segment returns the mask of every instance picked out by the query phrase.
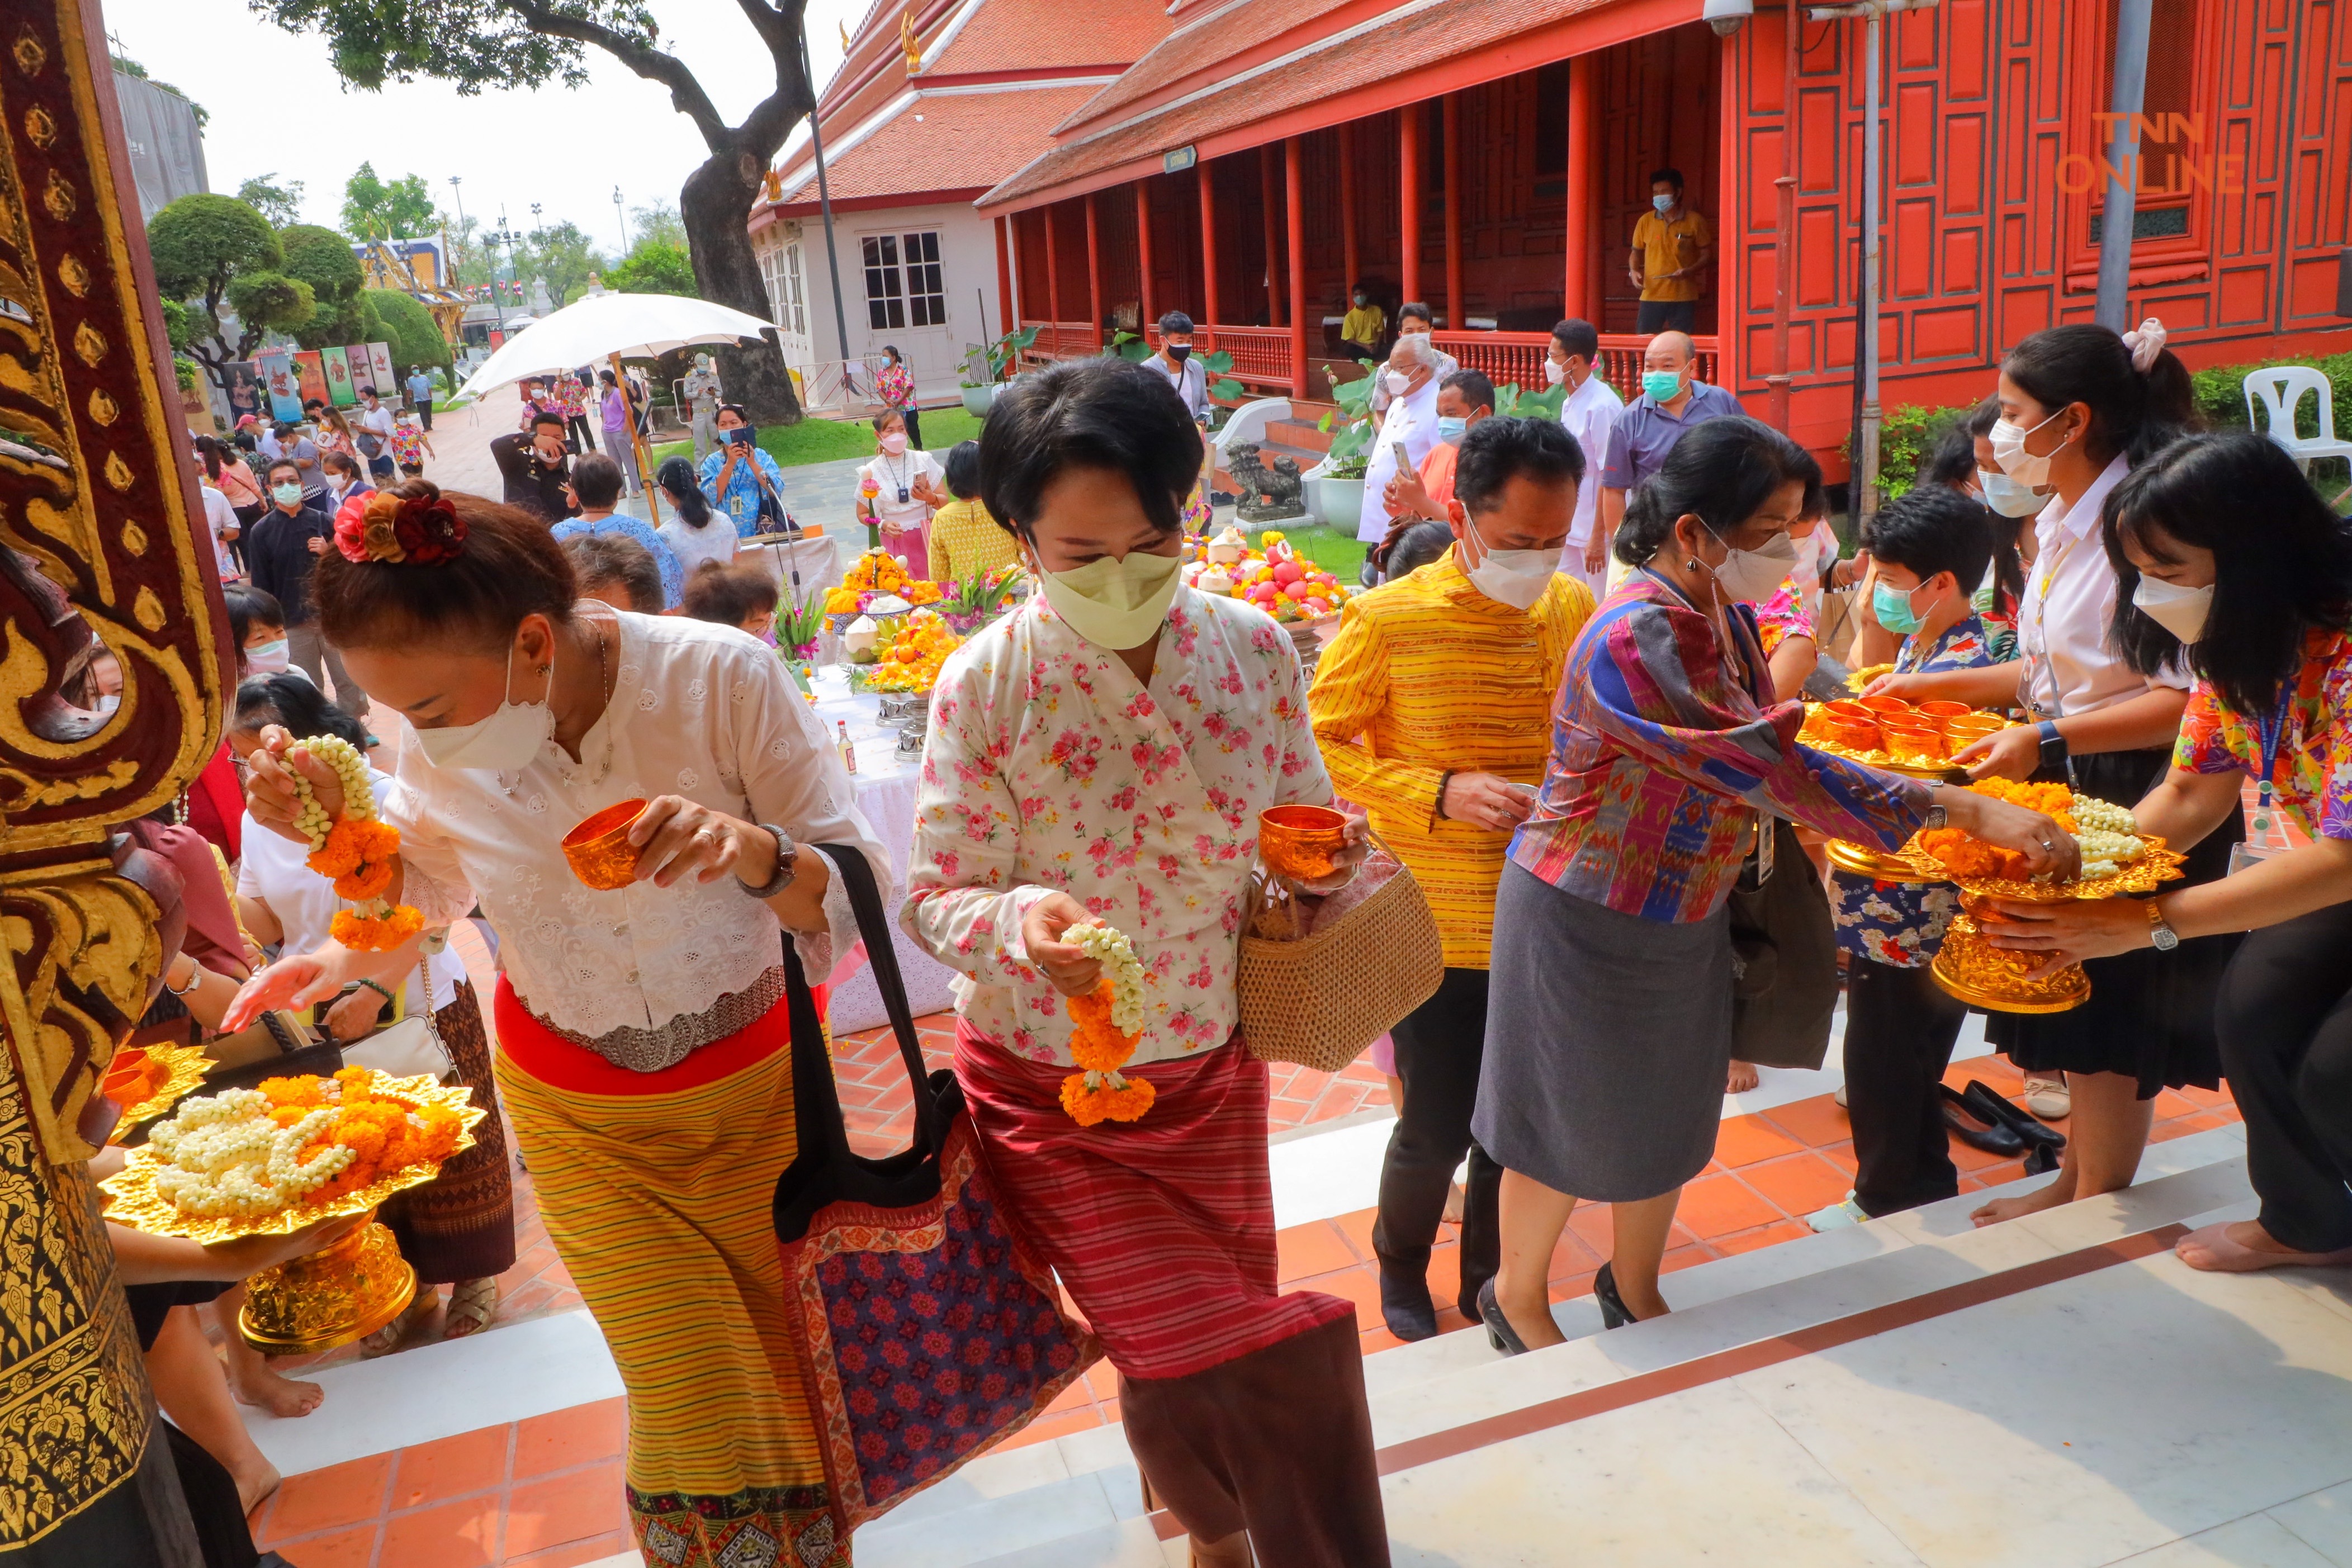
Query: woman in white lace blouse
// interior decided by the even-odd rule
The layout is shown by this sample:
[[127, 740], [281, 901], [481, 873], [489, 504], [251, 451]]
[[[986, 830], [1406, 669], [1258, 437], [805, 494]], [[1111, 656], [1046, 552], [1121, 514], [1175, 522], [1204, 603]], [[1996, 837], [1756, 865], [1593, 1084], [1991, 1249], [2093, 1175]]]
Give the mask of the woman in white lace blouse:
[[[782, 1274], [769, 1211], [773, 1186], [796, 1152], [783, 933], [814, 984], [855, 937], [855, 920], [820, 842], [854, 846], [887, 885], [887, 859], [855, 808], [849, 779], [774, 653], [736, 630], [576, 603], [572, 568], [542, 523], [518, 510], [415, 481], [377, 497], [321, 559], [313, 589], [323, 627], [381, 706], [399, 710], [414, 728], [383, 810], [403, 839], [393, 897], [419, 910], [429, 931], [480, 907], [499, 936], [503, 967], [494, 1007], [499, 1096], [531, 1172], [551, 1237], [609, 1342], [630, 1399], [628, 1500], [642, 1545], [656, 1561], [713, 1560], [749, 1530], [786, 1544], [828, 1531], [820, 1448], [785, 1335]], [[329, 946], [282, 960], [249, 984], [238, 1009], [297, 1004], [415, 967], [416, 947], [367, 954]], [[616, 891], [593, 891], [572, 875], [559, 841], [601, 809], [641, 796], [636, 881]], [[331, 816], [340, 809], [331, 773], [278, 733], [251, 761], [253, 816], [295, 837], [290, 768], [300, 768]]]

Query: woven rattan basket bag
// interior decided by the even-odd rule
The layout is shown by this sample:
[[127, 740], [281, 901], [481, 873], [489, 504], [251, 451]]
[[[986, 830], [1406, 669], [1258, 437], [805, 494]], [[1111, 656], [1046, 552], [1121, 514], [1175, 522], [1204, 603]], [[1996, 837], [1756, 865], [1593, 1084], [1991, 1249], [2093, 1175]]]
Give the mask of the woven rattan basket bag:
[[1253, 873], [1239, 956], [1239, 1006], [1243, 1033], [1253, 1054], [1264, 1061], [1299, 1064], [1327, 1072], [1342, 1070], [1376, 1039], [1436, 993], [1444, 971], [1442, 941], [1429, 905], [1412, 873], [1375, 834], [1373, 850], [1351, 887], [1312, 911], [1261, 864]]

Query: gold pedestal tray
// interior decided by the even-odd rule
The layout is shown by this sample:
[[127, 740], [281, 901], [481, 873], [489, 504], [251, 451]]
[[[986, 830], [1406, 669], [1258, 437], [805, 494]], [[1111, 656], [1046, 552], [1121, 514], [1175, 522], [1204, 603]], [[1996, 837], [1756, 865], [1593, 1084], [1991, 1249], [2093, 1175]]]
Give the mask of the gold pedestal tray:
[[1818, 720], [1819, 704], [1808, 704], [1806, 720], [1797, 738], [1809, 747], [1885, 771], [1928, 780], [1965, 784], [1969, 781], [1966, 770], [1946, 760], [1898, 757], [1879, 749], [1856, 749], [1829, 739]]
[[[2107, 876], [2059, 883], [1972, 877], [1954, 878], [1963, 891], [1963, 913], [1954, 917], [1930, 973], [1946, 992], [1969, 1004], [1991, 1010], [2019, 1013], [2051, 1013], [2068, 1010], [2088, 999], [2092, 983], [2078, 963], [2029, 977], [2026, 972], [2040, 957], [1994, 947], [1970, 916], [1984, 897], [2000, 897], [2021, 902], [2060, 903], [2083, 899], [2100, 900], [2154, 891], [2162, 883], [2181, 878], [2184, 855], [2168, 848], [2162, 838], [2145, 834], [2143, 854]], [[1916, 852], [1916, 838], [1906, 852]]]
[[414, 1299], [417, 1284], [415, 1270], [402, 1258], [391, 1229], [372, 1220], [329, 1248], [251, 1276], [238, 1326], [247, 1343], [265, 1354], [281, 1356], [325, 1352], [361, 1339], [399, 1318]]
[[1971, 1006], [2009, 1013], [2039, 1014], [2063, 1012], [2082, 1005], [2091, 995], [2091, 981], [2079, 963], [2030, 977], [2026, 972], [2035, 957], [1992, 947], [1967, 914], [1953, 917], [1931, 968], [1931, 976], [1946, 992]]
[[[240, 1325], [249, 1341], [268, 1354], [284, 1354], [328, 1350], [371, 1333], [405, 1310], [416, 1289], [414, 1270], [401, 1259], [390, 1230], [371, 1222], [330, 1248], [253, 1276]], [[254, 1235], [287, 1235], [326, 1219], [370, 1213], [394, 1194], [434, 1179], [441, 1167], [429, 1162], [413, 1165], [340, 1197], [288, 1207], [258, 1218], [186, 1216], [153, 1189], [161, 1157], [152, 1146], [130, 1150], [122, 1171], [99, 1184], [107, 1197], [105, 1218], [147, 1232], [210, 1245]], [[416, 1107], [436, 1103], [457, 1114], [462, 1125], [453, 1155], [474, 1146], [473, 1130], [488, 1111], [472, 1103], [470, 1087], [444, 1085], [429, 1075], [396, 1079], [378, 1073], [371, 1092]]]

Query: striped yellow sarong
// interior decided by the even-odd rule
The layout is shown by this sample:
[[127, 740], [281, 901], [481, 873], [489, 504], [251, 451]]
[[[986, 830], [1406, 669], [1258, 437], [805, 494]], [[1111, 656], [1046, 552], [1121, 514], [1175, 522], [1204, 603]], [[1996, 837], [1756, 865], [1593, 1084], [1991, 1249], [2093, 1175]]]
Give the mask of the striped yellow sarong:
[[535, 1185], [550, 1237], [603, 1332], [624, 1380], [630, 1424], [625, 1487], [634, 1526], [648, 1562], [674, 1568], [743, 1563], [848, 1564], [847, 1542], [835, 1542], [814, 1420], [785, 1322], [786, 1295], [770, 1207], [776, 1179], [796, 1153], [789, 1023], [784, 1002], [740, 1034], [703, 1048], [663, 1073], [632, 1073], [545, 1030], [500, 979], [497, 998], [499, 1092]]

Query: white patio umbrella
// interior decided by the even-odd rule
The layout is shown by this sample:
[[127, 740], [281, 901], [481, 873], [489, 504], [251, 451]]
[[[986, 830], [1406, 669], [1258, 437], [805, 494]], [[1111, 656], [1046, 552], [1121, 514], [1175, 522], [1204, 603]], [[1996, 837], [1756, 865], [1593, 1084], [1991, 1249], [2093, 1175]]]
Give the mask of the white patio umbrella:
[[[604, 292], [582, 298], [533, 323], [505, 341], [464, 383], [459, 393], [475, 397], [534, 377], [546, 376], [600, 361], [606, 361], [619, 381], [622, 357], [652, 358], [679, 348], [758, 339], [772, 324], [740, 310], [699, 298], [661, 294]], [[650, 510], [657, 523], [659, 513], [641, 433], [632, 420], [632, 440]]]

